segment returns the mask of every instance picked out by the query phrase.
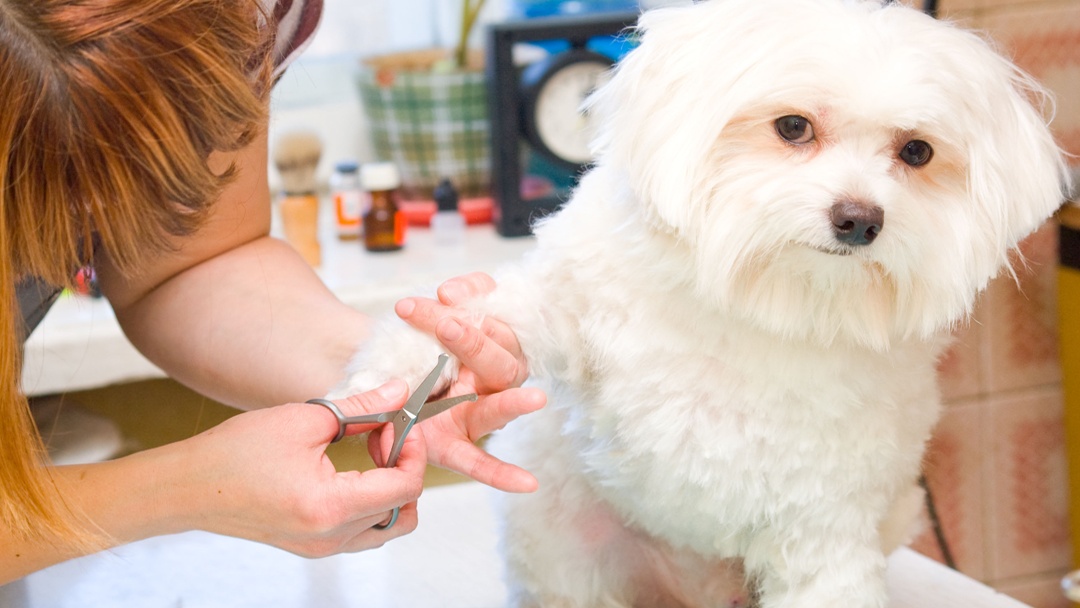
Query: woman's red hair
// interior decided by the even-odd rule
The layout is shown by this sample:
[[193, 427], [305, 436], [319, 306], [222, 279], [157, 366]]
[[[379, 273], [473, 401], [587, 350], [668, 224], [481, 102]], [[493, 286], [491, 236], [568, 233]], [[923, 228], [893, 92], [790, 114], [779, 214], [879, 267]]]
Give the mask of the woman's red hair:
[[0, 303], [0, 523], [27, 536], [85, 545], [96, 538], [91, 526], [68, 509], [48, 474], [42, 445], [20, 388], [22, 343], [25, 337], [13, 287], [18, 279], [32, 274], [57, 285], [70, 285], [75, 270], [92, 258], [96, 247], [105, 251], [121, 271], [132, 271], [148, 255], [167, 249], [169, 236], [192, 233], [234, 171], [216, 174], [206, 167], [209, 153], [243, 148], [264, 121], [271, 74], [272, 32], [259, 0], [0, 0]]

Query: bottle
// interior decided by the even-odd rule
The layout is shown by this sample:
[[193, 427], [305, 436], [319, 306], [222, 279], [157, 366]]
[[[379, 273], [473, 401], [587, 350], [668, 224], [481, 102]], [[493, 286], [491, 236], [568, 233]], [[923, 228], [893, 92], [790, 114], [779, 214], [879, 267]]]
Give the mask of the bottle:
[[351, 240], [360, 238], [362, 218], [365, 211], [364, 194], [361, 188], [359, 172], [359, 165], [353, 160], [338, 162], [330, 178], [330, 190], [335, 212], [335, 225], [338, 238], [342, 240]]
[[466, 224], [465, 219], [458, 211], [458, 194], [448, 178], [443, 178], [434, 191], [433, 196], [437, 205], [437, 212], [432, 216], [430, 225], [436, 243], [442, 245], [454, 245], [461, 244], [464, 240]]
[[361, 182], [364, 190], [371, 195], [371, 207], [363, 217], [363, 233], [365, 249], [376, 252], [400, 250], [404, 245], [405, 219], [397, 205], [397, 190], [400, 185], [400, 179], [396, 165], [386, 162], [364, 164], [361, 169]]

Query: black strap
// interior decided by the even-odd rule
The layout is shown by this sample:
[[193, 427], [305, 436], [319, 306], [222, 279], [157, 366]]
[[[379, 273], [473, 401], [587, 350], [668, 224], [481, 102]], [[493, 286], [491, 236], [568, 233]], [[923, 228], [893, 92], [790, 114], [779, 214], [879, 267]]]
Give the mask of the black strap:
[[1060, 262], [1061, 266], [1076, 270], [1080, 270], [1080, 227], [1073, 227], [1062, 223], [1059, 230], [1060, 238]]
[[60, 287], [52, 285], [36, 277], [28, 277], [16, 283], [16, 297], [23, 321], [23, 328], [25, 332], [21, 337], [24, 342], [41, 321], [52, 306], [62, 291]]

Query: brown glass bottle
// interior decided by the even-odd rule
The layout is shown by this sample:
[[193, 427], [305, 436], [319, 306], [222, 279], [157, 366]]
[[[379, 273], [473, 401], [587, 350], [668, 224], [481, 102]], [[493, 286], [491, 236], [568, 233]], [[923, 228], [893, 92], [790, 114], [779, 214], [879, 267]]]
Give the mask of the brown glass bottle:
[[378, 252], [400, 250], [404, 244], [405, 220], [397, 205], [397, 189], [401, 182], [395, 165], [388, 163], [369, 163], [362, 166], [361, 180], [364, 188], [369, 192], [371, 199], [371, 206], [363, 218], [363, 234], [365, 248], [369, 251]]

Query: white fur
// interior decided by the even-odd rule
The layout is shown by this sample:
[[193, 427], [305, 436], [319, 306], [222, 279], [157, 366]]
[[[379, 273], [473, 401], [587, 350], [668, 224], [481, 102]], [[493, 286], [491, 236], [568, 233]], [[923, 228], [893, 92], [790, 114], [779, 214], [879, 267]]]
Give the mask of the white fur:
[[[512, 325], [524, 347], [535, 383], [547, 390], [550, 405], [493, 437], [491, 449], [538, 474], [542, 487], [536, 494], [505, 497], [505, 547], [515, 605], [548, 607], [741, 606], [755, 600], [764, 608], [883, 608], [884, 548], [895, 547], [919, 505], [914, 489], [925, 442], [940, 410], [934, 368], [951, 328], [970, 312], [977, 293], [1006, 265], [1008, 251], [1049, 216], [1061, 202], [1065, 166], [1037, 105], [1047, 103], [1040, 89], [978, 37], [907, 8], [836, 0], [712, 0], [691, 6], [656, 10], [641, 17], [642, 41], [589, 103], [598, 125], [597, 162], [564, 208], [537, 227], [538, 249], [521, 266], [502, 273], [496, 292], [473, 306]], [[438, 347], [397, 328], [374, 343], [341, 393], [368, 388], [388, 375], [423, 374]], [[884, 228], [871, 245], [845, 248], [836, 242], [828, 209], [845, 198], [869, 201], [884, 209]], [[773, 122], [789, 113], [809, 117], [818, 139], [798, 147], [780, 139]], [[915, 169], [898, 160], [898, 150], [910, 139], [927, 140], [935, 151], [929, 164]]]

